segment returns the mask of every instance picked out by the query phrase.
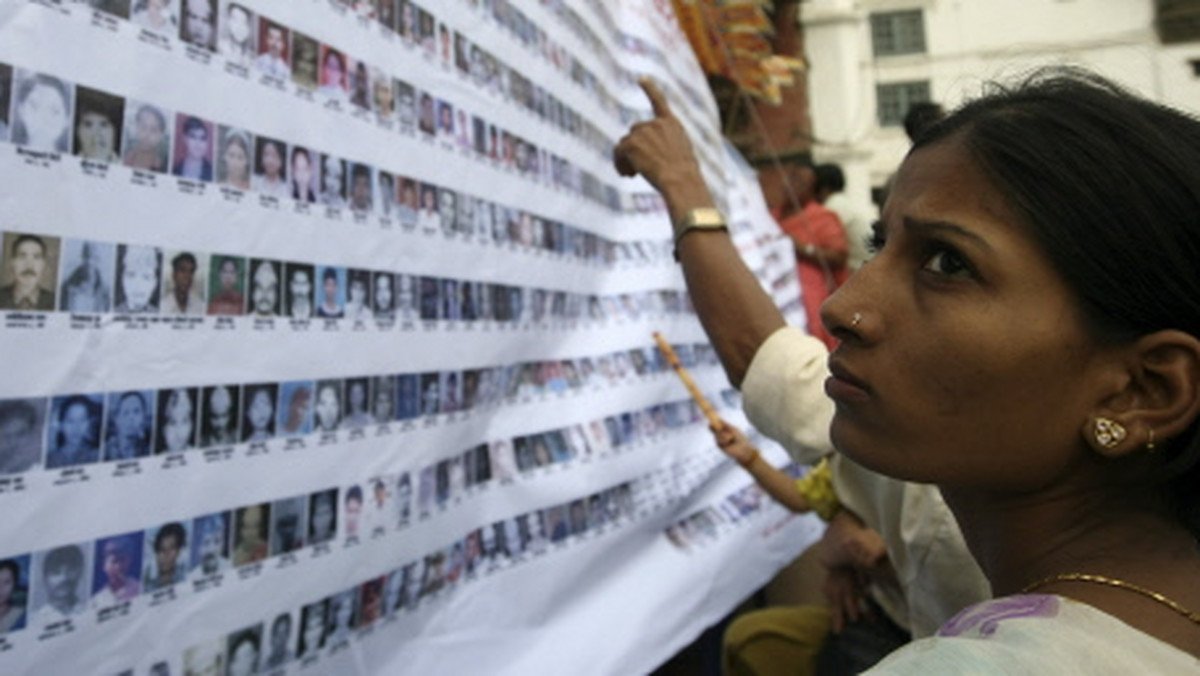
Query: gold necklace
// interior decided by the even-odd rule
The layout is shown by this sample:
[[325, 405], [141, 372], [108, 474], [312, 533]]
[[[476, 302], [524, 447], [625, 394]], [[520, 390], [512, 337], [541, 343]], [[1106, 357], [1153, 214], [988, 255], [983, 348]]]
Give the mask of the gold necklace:
[[1065, 573], [1047, 577], [1026, 586], [1020, 592], [1027, 593], [1051, 583], [1063, 581], [1072, 581], [1093, 583], [1130, 591], [1151, 599], [1167, 607], [1196, 624], [1200, 625], [1200, 614], [1191, 611], [1160, 593], [1122, 580], [1097, 575], [1082, 573]]

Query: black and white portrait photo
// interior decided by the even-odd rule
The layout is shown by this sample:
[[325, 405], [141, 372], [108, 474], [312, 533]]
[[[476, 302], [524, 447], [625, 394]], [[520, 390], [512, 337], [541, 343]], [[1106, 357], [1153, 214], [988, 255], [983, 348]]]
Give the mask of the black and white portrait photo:
[[40, 466], [42, 461], [43, 439], [43, 430], [46, 423], [47, 400], [43, 398], [27, 398], [23, 399], [0, 399], [0, 475], [9, 475], [27, 472]]
[[17, 68], [13, 89], [10, 139], [13, 143], [37, 150], [65, 153], [70, 150], [70, 130], [73, 108], [74, 94], [72, 85], [60, 78]]
[[0, 269], [0, 310], [53, 311], [56, 306], [56, 290], [60, 242], [59, 238], [30, 233], [6, 232], [0, 240], [2, 251]]
[[160, 305], [160, 285], [162, 274], [163, 255], [160, 249], [150, 246], [120, 244], [117, 248], [117, 253], [114, 302], [114, 312], [133, 314], [158, 313]]

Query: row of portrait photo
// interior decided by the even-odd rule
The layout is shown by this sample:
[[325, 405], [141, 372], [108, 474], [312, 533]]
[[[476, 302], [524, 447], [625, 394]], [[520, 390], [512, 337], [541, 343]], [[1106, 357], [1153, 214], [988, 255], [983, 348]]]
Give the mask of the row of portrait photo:
[[[398, 200], [395, 194], [380, 196], [378, 205], [352, 201], [345, 186], [338, 199], [314, 177], [317, 151], [293, 144], [304, 155], [302, 171], [310, 180], [288, 178], [287, 144], [273, 139], [272, 149], [245, 146], [244, 155], [254, 154], [254, 164], [238, 165], [239, 157], [225, 158], [226, 143], [214, 147], [214, 124], [189, 114], [172, 115], [163, 107], [80, 86], [76, 129], [70, 129], [72, 95], [70, 83], [49, 75], [28, 74], [33, 80], [25, 84], [18, 69], [12, 106], [12, 141], [34, 149], [73, 153], [91, 160], [122, 164], [146, 171], [175, 174], [192, 180], [209, 181], [278, 198], [286, 198], [384, 212]], [[299, 90], [310, 91], [341, 108], [342, 103], [385, 126], [411, 135], [419, 130], [424, 139], [440, 139], [443, 146], [492, 162], [495, 166], [549, 186], [574, 192], [614, 210], [620, 207], [616, 187], [602, 183], [596, 175], [465, 109], [337, 50], [231, 2], [225, 14], [247, 23], [249, 34], [262, 36], [258, 42], [271, 47], [251, 63], [268, 81], [293, 82]], [[511, 75], [512, 99], [591, 148], [606, 161], [614, 144], [573, 110], [514, 70], [503, 70]], [[320, 59], [319, 87], [292, 69], [291, 61], [306, 54], [306, 69], [316, 69]], [[53, 105], [36, 109], [22, 104], [31, 92]], [[82, 130], [88, 138], [79, 139], [83, 114], [94, 120], [95, 128]], [[277, 158], [258, 159], [260, 152], [273, 152]], [[51, 114], [61, 103], [64, 115]], [[249, 132], [233, 129], [229, 132], [249, 136]], [[41, 120], [25, 119], [40, 112]]]
[[[720, 527], [725, 524], [736, 524], [752, 517], [767, 507], [775, 504], [758, 483], [751, 482], [728, 494], [714, 505], [710, 505], [692, 512], [670, 524], [664, 530], [664, 534], [673, 546], [681, 550], [700, 549], [720, 536]], [[792, 461], [778, 468], [793, 478], [800, 478], [806, 469]], [[757, 431], [751, 429], [751, 442], [758, 436]]]
[[[63, 395], [46, 398], [0, 399], [0, 475], [25, 473], [42, 467], [49, 470], [103, 462], [122, 462], [147, 456], [335, 432], [466, 411], [552, 393], [579, 392], [586, 386], [614, 385], [665, 371], [668, 367], [652, 347], [576, 359], [533, 362], [474, 369], [270, 383], [230, 384]], [[677, 348], [694, 363], [700, 354], [705, 366], [715, 366], [713, 351], [708, 345], [681, 345]], [[618, 421], [621, 426], [606, 440], [593, 436], [602, 449], [630, 438], [629, 423]], [[666, 409], [638, 427], [668, 427]]]
[[[0, 310], [187, 317], [249, 315], [260, 318], [377, 320], [382, 327], [398, 321], [453, 321], [515, 323], [551, 320], [635, 320], [644, 315], [685, 315], [693, 311], [684, 292], [665, 289], [601, 296], [538, 288], [310, 263], [251, 258], [200, 251], [57, 237], [38, 233], [9, 231], [0, 236]], [[619, 249], [626, 253], [642, 250], [634, 247]]]
[[[372, 630], [405, 633], [405, 623], [395, 621], [426, 603], [441, 603], [464, 584], [547, 553], [552, 545], [618, 527], [635, 516], [635, 488], [628, 482], [561, 504], [535, 510], [476, 528], [463, 537], [376, 576], [288, 611], [273, 613], [261, 622], [241, 625], [230, 633], [185, 648], [177, 658], [154, 661], [149, 674], [237, 674], [275, 673], [297, 661], [309, 667], [323, 655], [336, 653]], [[209, 578], [222, 574], [221, 558], [244, 542], [229, 545], [223, 538], [224, 531], [251, 529], [241, 540], [254, 535], [258, 506], [203, 517], [192, 524], [177, 521], [142, 533], [129, 533], [86, 543], [67, 545], [29, 555], [0, 559], [0, 583], [1, 605], [0, 634], [80, 617], [90, 608], [102, 613], [169, 584], [181, 582], [188, 574], [171, 577], [187, 556], [206, 558], [193, 566], [192, 577]], [[315, 500], [329, 493], [318, 493], [309, 498]]]
[[[490, 216], [494, 208], [488, 202], [487, 214], [463, 214], [445, 224], [439, 213], [447, 208], [454, 214], [456, 191], [308, 147], [180, 112], [174, 113], [158, 105], [67, 82], [61, 78], [0, 63], [0, 138], [35, 151], [68, 152], [89, 161], [123, 165], [140, 171], [168, 173], [193, 181], [208, 182], [277, 199], [290, 199], [302, 206], [316, 204], [395, 219], [410, 229], [433, 217], [436, 229], [452, 232], [480, 227], [473, 220]], [[462, 123], [455, 132], [455, 106], [397, 81], [396, 85], [416, 97], [423, 109], [417, 127], [431, 138], [440, 134], [447, 145], [458, 145], [464, 153], [491, 158], [497, 167], [507, 168], [589, 197], [614, 209], [620, 206], [616, 188], [601, 184], [596, 177], [494, 125], [458, 110]], [[479, 199], [464, 192], [462, 210], [474, 210]]]

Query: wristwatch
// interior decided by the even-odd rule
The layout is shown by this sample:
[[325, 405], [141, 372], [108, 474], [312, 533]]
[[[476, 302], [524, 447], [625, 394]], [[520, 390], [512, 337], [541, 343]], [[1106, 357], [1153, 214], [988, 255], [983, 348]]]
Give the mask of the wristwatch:
[[690, 210], [674, 224], [675, 257], [678, 261], [678, 245], [683, 236], [694, 230], [727, 230], [728, 226], [724, 217], [718, 209], [711, 207], [698, 207]]

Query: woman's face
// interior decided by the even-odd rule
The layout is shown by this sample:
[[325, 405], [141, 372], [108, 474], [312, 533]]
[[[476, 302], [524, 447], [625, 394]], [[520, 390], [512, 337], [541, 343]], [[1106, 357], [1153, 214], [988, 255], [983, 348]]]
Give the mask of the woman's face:
[[244, 43], [250, 38], [250, 18], [249, 14], [246, 10], [239, 7], [230, 7], [227, 14], [228, 18], [227, 24], [230, 37], [234, 42], [239, 44]]
[[364, 282], [360, 280], [352, 281], [349, 287], [349, 299], [351, 304], [358, 306], [364, 305], [366, 300], [366, 286]]
[[1084, 450], [1080, 429], [1091, 414], [1101, 366], [1102, 351], [1086, 332], [1079, 305], [1007, 201], [954, 138], [915, 151], [902, 166], [882, 220], [883, 249], [823, 305], [823, 322], [841, 342], [830, 358], [831, 377], [825, 387], [837, 407], [830, 433], [836, 447], [861, 464], [892, 477], [956, 486], [984, 485], [1007, 490], [1035, 489], [1080, 461]]
[[126, 250], [123, 258], [122, 283], [129, 309], [134, 310], [146, 308], [149, 304], [158, 284], [157, 258], [153, 250], [135, 247], [131, 247]]
[[223, 291], [233, 291], [237, 281], [237, 267], [235, 263], [227, 260], [221, 266], [219, 273], [219, 280]]
[[283, 156], [278, 146], [274, 143], [265, 143], [262, 149], [262, 167], [266, 176], [273, 179], [278, 179], [281, 170], [283, 166]]
[[137, 439], [145, 435], [146, 410], [141, 395], [129, 395], [120, 400], [114, 422], [117, 429], [117, 437], [125, 439]]
[[340, 404], [337, 393], [332, 386], [326, 386], [321, 388], [317, 398], [316, 409], [317, 422], [320, 428], [326, 431], [336, 429], [340, 416]]
[[344, 87], [344, 69], [339, 58], [334, 53], [328, 53], [324, 61], [323, 74], [323, 84], [336, 87]]
[[248, 176], [249, 164], [249, 159], [245, 148], [238, 142], [227, 142], [223, 155], [228, 180], [240, 182], [245, 181]]
[[162, 121], [156, 114], [143, 107], [136, 116], [133, 130], [136, 143], [139, 148], [150, 151], [157, 150], [164, 139], [165, 131]]
[[27, 133], [30, 147], [50, 148], [55, 145], [68, 126], [68, 103], [56, 88], [48, 84], [41, 83], [33, 86], [18, 108], [18, 113]]
[[115, 128], [109, 118], [102, 114], [92, 111], [81, 113], [76, 129], [80, 145], [79, 154], [85, 158], [94, 159], [106, 159], [112, 156], [115, 149]]
[[303, 153], [295, 152], [292, 157], [292, 176], [297, 185], [303, 189], [307, 189], [311, 182], [311, 164], [307, 154]]
[[364, 385], [360, 381], [350, 384], [348, 392], [349, 406], [351, 411], [364, 411], [366, 406], [366, 390]]
[[270, 423], [274, 413], [274, 408], [270, 396], [266, 390], [257, 390], [254, 395], [249, 408], [248, 413], [249, 420], [254, 430], [259, 431], [267, 430], [266, 429]]
[[374, 416], [379, 421], [386, 421], [391, 419], [394, 406], [391, 391], [387, 388], [381, 387], [375, 391], [374, 402]]
[[256, 544], [261, 540], [260, 536], [263, 519], [263, 515], [260, 506], [251, 506], [246, 508], [243, 513], [240, 531], [240, 538], [244, 544]]
[[228, 668], [228, 672], [229, 676], [248, 676], [258, 672], [258, 650], [250, 641], [244, 641], [235, 648], [233, 653], [230, 657]]
[[334, 524], [334, 512], [332, 504], [328, 496], [323, 495], [316, 500], [313, 508], [312, 521], [312, 525], [313, 535], [315, 539], [322, 540], [327, 539], [332, 536]]
[[163, 434], [168, 453], [184, 450], [190, 446], [194, 427], [193, 405], [190, 397], [186, 392], [178, 391], [171, 396]]
[[90, 415], [86, 406], [80, 403], [74, 403], [64, 412], [61, 423], [61, 428], [66, 447], [79, 447], [85, 445], [90, 429]]
[[337, 299], [338, 281], [333, 277], [326, 277], [323, 281], [323, 289], [325, 302], [330, 305], [336, 305]]
[[392, 306], [392, 286], [387, 277], [381, 276], [377, 276], [375, 282], [375, 295], [376, 307], [381, 310], [389, 310]]
[[304, 636], [304, 642], [306, 649], [311, 651], [319, 646], [324, 632], [325, 619], [323, 614], [319, 609], [315, 608], [305, 615], [305, 622], [303, 630]]

